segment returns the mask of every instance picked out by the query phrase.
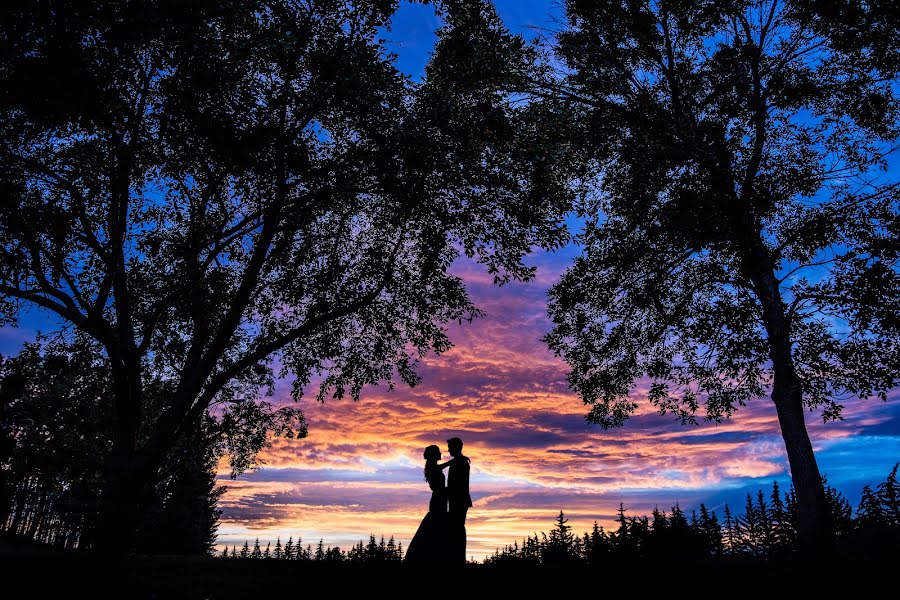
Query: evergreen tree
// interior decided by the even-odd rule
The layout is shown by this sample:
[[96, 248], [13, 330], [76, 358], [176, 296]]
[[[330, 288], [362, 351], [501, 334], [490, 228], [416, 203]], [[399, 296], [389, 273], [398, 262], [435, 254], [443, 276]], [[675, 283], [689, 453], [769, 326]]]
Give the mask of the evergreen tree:
[[885, 481], [878, 486], [877, 491], [877, 495], [881, 505], [881, 513], [886, 524], [900, 526], [900, 481], [898, 481], [898, 467], [900, 467], [900, 461], [894, 465], [892, 470]]
[[[579, 536], [574, 536], [571, 548], [571, 555], [573, 562], [579, 562], [584, 561], [585, 557], [585, 547], [583, 538]], [[585, 538], [587, 535], [585, 532]]]
[[681, 548], [683, 551], [690, 548], [690, 525], [685, 515], [678, 502], [672, 507], [671, 514], [669, 518], [669, 525], [672, 547], [676, 549]]
[[366, 547], [366, 559], [368, 563], [373, 563], [378, 561], [378, 546], [374, 534], [370, 534], [370, 538]]
[[637, 557], [639, 544], [638, 540], [637, 529], [634, 519], [629, 519], [625, 513], [624, 504], [620, 502], [616, 521], [619, 526], [613, 537], [615, 549], [617, 554], [620, 559], [629, 559]]
[[594, 566], [599, 566], [608, 556], [610, 549], [610, 545], [609, 538], [603, 528], [599, 525], [597, 521], [594, 521], [590, 536], [586, 546], [586, 556], [588, 564]]
[[670, 524], [665, 511], [660, 511], [656, 505], [651, 514], [651, 520], [649, 544], [647, 550], [649, 555], [654, 556], [665, 556], [669, 554], [671, 542]]
[[785, 507], [787, 512], [789, 527], [793, 539], [798, 540], [795, 544], [795, 547], [799, 547], [799, 507], [797, 497], [793, 485], [791, 485], [785, 497]]
[[720, 556], [723, 552], [724, 547], [722, 536], [722, 529], [718, 521], [715, 511], [710, 512], [702, 502], [700, 508], [700, 527], [702, 539], [702, 551], [705, 556]]
[[396, 543], [393, 536], [391, 536], [386, 547], [386, 556], [387, 560], [392, 561], [397, 560], [397, 550]]
[[772, 491], [770, 498], [770, 519], [774, 537], [773, 544], [772, 553], [774, 557], [783, 557], [793, 552], [796, 548], [796, 532], [792, 526], [789, 515], [780, 491], [777, 481], [773, 481]]
[[574, 537], [563, 511], [559, 511], [554, 528], [551, 530], [543, 555], [543, 562], [546, 564], [567, 564], [573, 561], [574, 557], [573, 547], [574, 541]]
[[265, 550], [262, 555], [262, 558], [267, 559], [271, 558], [271, 542], [269, 541]]
[[314, 560], [320, 562], [326, 559], [326, 553], [323, 541], [320, 537], [320, 540], [315, 551]]
[[760, 548], [760, 555], [767, 557], [772, 557], [776, 549], [776, 532], [773, 524], [771, 512], [762, 490], [758, 490], [755, 508], [757, 517], [758, 533], [758, 540]]
[[282, 559], [284, 556], [282, 545], [280, 541], [280, 534], [277, 538], [276, 545], [273, 554], [273, 558], [278, 559]]
[[284, 559], [289, 560], [295, 560], [295, 555], [294, 544], [292, 535], [290, 535], [284, 549]]
[[856, 513], [856, 524], [858, 528], [867, 528], [878, 527], [886, 524], [886, 520], [879, 497], [874, 493], [869, 485], [865, 485], [863, 488], [860, 501]]
[[225, 486], [218, 486], [216, 469], [224, 448], [221, 441], [221, 427], [211, 415], [205, 414], [198, 423], [171, 451], [166, 470], [171, 474], [154, 487], [155, 501], [147, 511], [143, 522], [137, 532], [136, 547], [139, 552], [196, 555], [208, 554], [214, 546], [221, 510], [217, 508], [218, 499], [225, 490]]
[[359, 540], [350, 553], [351, 558], [351, 562], [358, 564], [364, 564], [366, 561], [366, 551], [365, 546], [362, 540]]
[[240, 554], [240, 558], [249, 558], [250, 556], [250, 552], [248, 544], [248, 543], [245, 539], [245, 542], [243, 546]]
[[238, 558], [237, 549], [236, 551], [236, 546], [233, 545], [232, 548], [230, 557], [235, 559]]
[[259, 541], [258, 537], [257, 537], [250, 557], [254, 559], [258, 559], [262, 557]]
[[831, 524], [834, 533], [839, 536], [845, 534], [851, 530], [853, 526], [852, 513], [852, 507], [842, 493], [827, 483], [827, 478], [823, 476], [823, 486], [825, 490]]
[[221, 554], [221, 558], [228, 558], [228, 549], [226, 545], [223, 550]]
[[724, 543], [726, 551], [733, 554], [740, 552], [740, 539], [739, 526], [733, 516], [727, 503], [724, 508]]
[[754, 557], [761, 557], [763, 552], [760, 536], [760, 526], [758, 514], [755, 506], [750, 494], [748, 493], [746, 497], [744, 516], [738, 518], [738, 527], [741, 549], [746, 553]]

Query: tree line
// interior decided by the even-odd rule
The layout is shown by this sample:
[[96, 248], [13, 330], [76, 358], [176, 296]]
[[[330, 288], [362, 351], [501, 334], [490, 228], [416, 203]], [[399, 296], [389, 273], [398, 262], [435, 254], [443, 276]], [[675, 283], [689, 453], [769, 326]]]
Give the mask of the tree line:
[[[611, 561], [630, 561], [640, 559], [672, 559], [699, 560], [723, 558], [740, 558], [758, 560], [786, 560], [798, 554], [798, 527], [799, 509], [797, 495], [792, 487], [784, 494], [774, 481], [771, 490], [767, 495], [760, 489], [755, 496], [748, 493], [741, 514], [735, 513], [726, 503], [720, 516], [703, 505], [688, 514], [676, 503], [669, 512], [655, 508], [649, 516], [630, 516], [620, 503], [616, 529], [607, 531], [595, 521], [592, 529], [578, 536], [569, 524], [564, 512], [560, 512], [550, 533], [535, 534], [497, 550], [484, 561], [491, 565], [581, 565], [598, 566]], [[839, 543], [855, 533], [870, 541], [884, 535], [888, 546], [900, 544], [900, 483], [897, 464], [885, 480], [875, 487], [865, 485], [855, 514], [846, 498], [838, 490], [824, 482], [832, 526]]]
[[[14, 414], [0, 460], [6, 466], [0, 473], [0, 531], [66, 550], [89, 549], [94, 545], [100, 510], [98, 490], [102, 488], [103, 466], [108, 457], [114, 433], [109, 407], [110, 384], [104, 362], [84, 339], [74, 345], [58, 338], [29, 342], [16, 357], [0, 358], [0, 399], [14, 403]], [[233, 418], [227, 411], [224, 420], [205, 416], [191, 434], [174, 447], [160, 479], [142, 498], [145, 509], [136, 527], [135, 550], [146, 553], [203, 554], [213, 549], [220, 512], [216, 505], [225, 488], [217, 483], [216, 467], [220, 458], [230, 452], [252, 452], [261, 442], [245, 438], [253, 416], [248, 414], [243, 421]], [[246, 456], [234, 461], [251, 460]]]
[[229, 551], [227, 545], [218, 556], [224, 559], [265, 559], [295, 561], [309, 561], [366, 565], [400, 562], [403, 560], [403, 551], [402, 542], [396, 542], [392, 535], [386, 543], [383, 535], [378, 542], [374, 534], [370, 534], [367, 544], [361, 540], [348, 551], [344, 551], [339, 547], [326, 546], [321, 538], [315, 548], [308, 544], [304, 549], [302, 545], [302, 538], [298, 535], [296, 543], [291, 535], [283, 546], [279, 535], [274, 546], [268, 541], [265, 548], [261, 548], [258, 537], [251, 548], [247, 540], [240, 549], [233, 545]]

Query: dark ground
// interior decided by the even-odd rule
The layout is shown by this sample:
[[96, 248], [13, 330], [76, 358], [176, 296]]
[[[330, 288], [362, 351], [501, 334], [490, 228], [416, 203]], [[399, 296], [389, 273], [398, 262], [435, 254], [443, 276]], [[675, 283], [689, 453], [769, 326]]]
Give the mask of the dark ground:
[[265, 598], [275, 600], [317, 598], [456, 598], [463, 600], [480, 597], [564, 600], [559, 594], [582, 598], [756, 598], [769, 599], [789, 596], [805, 600], [815, 594], [826, 598], [857, 597], [872, 593], [880, 586], [895, 590], [898, 563], [832, 561], [826, 564], [783, 564], [777, 565], [648, 561], [632, 564], [611, 564], [599, 570], [542, 568], [510, 569], [472, 565], [457, 569], [436, 565], [431, 569], [412, 569], [403, 564], [367, 568], [325, 564], [193, 557], [139, 556], [112, 562], [88, 555], [54, 553], [32, 546], [0, 541], [0, 599], [48, 598], [229, 599]]

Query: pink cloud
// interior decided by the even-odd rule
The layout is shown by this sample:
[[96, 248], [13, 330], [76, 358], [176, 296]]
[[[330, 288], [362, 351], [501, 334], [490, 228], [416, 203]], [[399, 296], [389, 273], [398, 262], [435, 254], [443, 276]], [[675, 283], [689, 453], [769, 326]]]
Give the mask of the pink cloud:
[[[478, 558], [524, 535], [547, 528], [558, 510], [566, 510], [577, 530], [587, 529], [595, 519], [610, 527], [620, 501], [626, 501], [633, 515], [650, 511], [655, 504], [698, 503], [716, 490], [738, 487], [748, 481], [786, 477], [786, 460], [773, 408], [767, 398], [751, 403], [725, 423], [683, 427], [645, 404], [623, 429], [606, 432], [584, 422], [585, 406], [566, 386], [566, 366], [540, 340], [549, 327], [545, 315], [545, 286], [557, 278], [559, 270], [543, 269], [537, 283], [495, 287], [478, 267], [462, 263], [458, 272], [467, 280], [475, 300], [488, 316], [468, 325], [450, 327], [455, 347], [440, 357], [427, 356], [422, 367], [423, 383], [416, 388], [369, 389], [359, 402], [300, 400], [311, 430], [305, 440], [276, 440], [264, 454], [266, 468], [233, 482], [224, 497], [220, 543], [241, 544], [243, 540], [302, 534], [304, 539], [346, 546], [371, 533], [392, 535], [407, 544], [427, 507], [429, 492], [421, 476], [422, 448], [432, 442], [444, 447], [447, 437], [462, 436], [473, 463], [472, 491], [476, 501], [468, 520], [469, 552]], [[848, 402], [844, 422], [823, 425], [815, 414], [809, 414], [810, 431], [820, 452], [891, 419], [897, 412], [895, 405], [869, 401]]]

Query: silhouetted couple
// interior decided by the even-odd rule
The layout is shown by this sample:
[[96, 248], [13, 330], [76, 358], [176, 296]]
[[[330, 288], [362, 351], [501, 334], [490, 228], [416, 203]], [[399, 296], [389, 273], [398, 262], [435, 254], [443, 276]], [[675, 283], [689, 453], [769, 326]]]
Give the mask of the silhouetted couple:
[[[408, 548], [406, 555], [406, 562], [433, 564], [437, 562], [463, 564], [466, 560], [466, 536], [465, 523], [467, 512], [472, 503], [469, 491], [470, 460], [462, 454], [463, 442], [458, 438], [447, 439], [448, 451], [453, 459], [441, 464], [441, 449], [435, 445], [428, 446], [424, 451], [425, 465], [424, 474], [432, 493], [428, 512], [422, 521]], [[448, 477], [445, 485], [443, 469], [449, 467]]]

